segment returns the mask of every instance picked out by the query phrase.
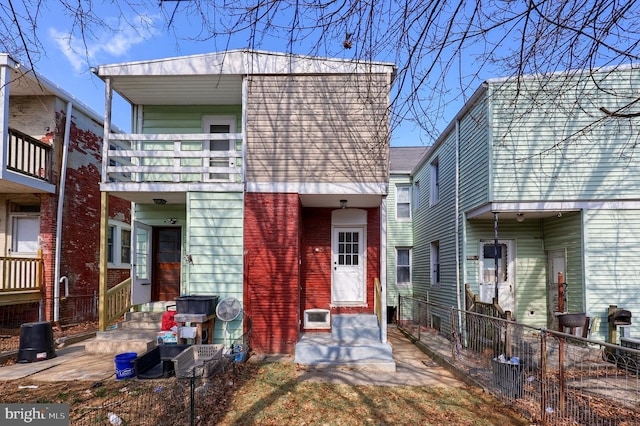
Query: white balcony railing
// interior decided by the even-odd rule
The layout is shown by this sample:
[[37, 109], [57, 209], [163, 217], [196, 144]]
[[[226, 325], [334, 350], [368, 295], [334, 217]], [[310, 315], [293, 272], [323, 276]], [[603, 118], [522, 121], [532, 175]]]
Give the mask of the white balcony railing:
[[[207, 134], [110, 134], [110, 146], [103, 164], [103, 182], [142, 183], [158, 182], [165, 183], [213, 183], [220, 182], [243, 183], [245, 156], [243, 146], [244, 135], [240, 133], [219, 133]], [[210, 141], [229, 141], [230, 149], [224, 151], [211, 149], [214, 144]]]

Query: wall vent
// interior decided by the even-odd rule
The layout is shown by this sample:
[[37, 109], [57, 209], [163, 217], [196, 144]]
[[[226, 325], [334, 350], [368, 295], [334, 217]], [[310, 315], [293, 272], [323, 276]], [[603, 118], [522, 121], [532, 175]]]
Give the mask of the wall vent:
[[330, 311], [326, 309], [309, 309], [304, 311], [304, 329], [331, 329], [330, 316]]

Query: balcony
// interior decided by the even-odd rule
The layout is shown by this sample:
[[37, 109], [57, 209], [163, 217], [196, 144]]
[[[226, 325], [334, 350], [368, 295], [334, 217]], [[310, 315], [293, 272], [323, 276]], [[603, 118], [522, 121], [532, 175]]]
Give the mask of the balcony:
[[0, 193], [55, 193], [56, 188], [52, 181], [53, 177], [52, 163], [53, 147], [19, 131], [9, 128], [2, 139], [3, 151], [0, 162]]
[[[243, 189], [245, 156], [243, 133], [202, 133], [198, 134], [110, 134], [109, 147], [103, 160], [103, 171], [101, 191], [118, 192], [117, 196], [139, 202], [149, 202], [151, 195], [160, 192], [178, 193], [197, 190], [216, 191], [237, 191]], [[222, 150], [209, 149], [214, 145], [211, 141], [229, 141], [229, 146], [236, 149]]]

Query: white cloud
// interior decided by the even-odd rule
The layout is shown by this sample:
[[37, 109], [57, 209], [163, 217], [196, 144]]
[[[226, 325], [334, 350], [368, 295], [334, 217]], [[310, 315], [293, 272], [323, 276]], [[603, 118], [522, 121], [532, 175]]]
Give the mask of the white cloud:
[[49, 35], [54, 42], [77, 72], [83, 71], [110, 57], [119, 57], [127, 55], [133, 47], [153, 37], [157, 32], [155, 25], [156, 19], [149, 15], [139, 15], [128, 21], [120, 20], [118, 25], [113, 27], [119, 29], [114, 32], [103, 30], [99, 31], [95, 36], [84, 40], [73, 33], [60, 31], [54, 28], [49, 28]]

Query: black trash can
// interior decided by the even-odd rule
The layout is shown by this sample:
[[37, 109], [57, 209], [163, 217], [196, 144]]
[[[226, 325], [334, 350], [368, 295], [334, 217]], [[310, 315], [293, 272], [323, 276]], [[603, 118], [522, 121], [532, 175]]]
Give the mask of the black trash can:
[[495, 358], [492, 359], [493, 381], [494, 387], [502, 393], [511, 398], [523, 398], [524, 375], [523, 367], [522, 363], [516, 364], [509, 362], [502, 362]]
[[40, 361], [56, 357], [53, 336], [52, 326], [50, 322], [33, 322], [22, 324], [20, 328], [20, 344], [18, 354], [17, 361], [21, 363]]

